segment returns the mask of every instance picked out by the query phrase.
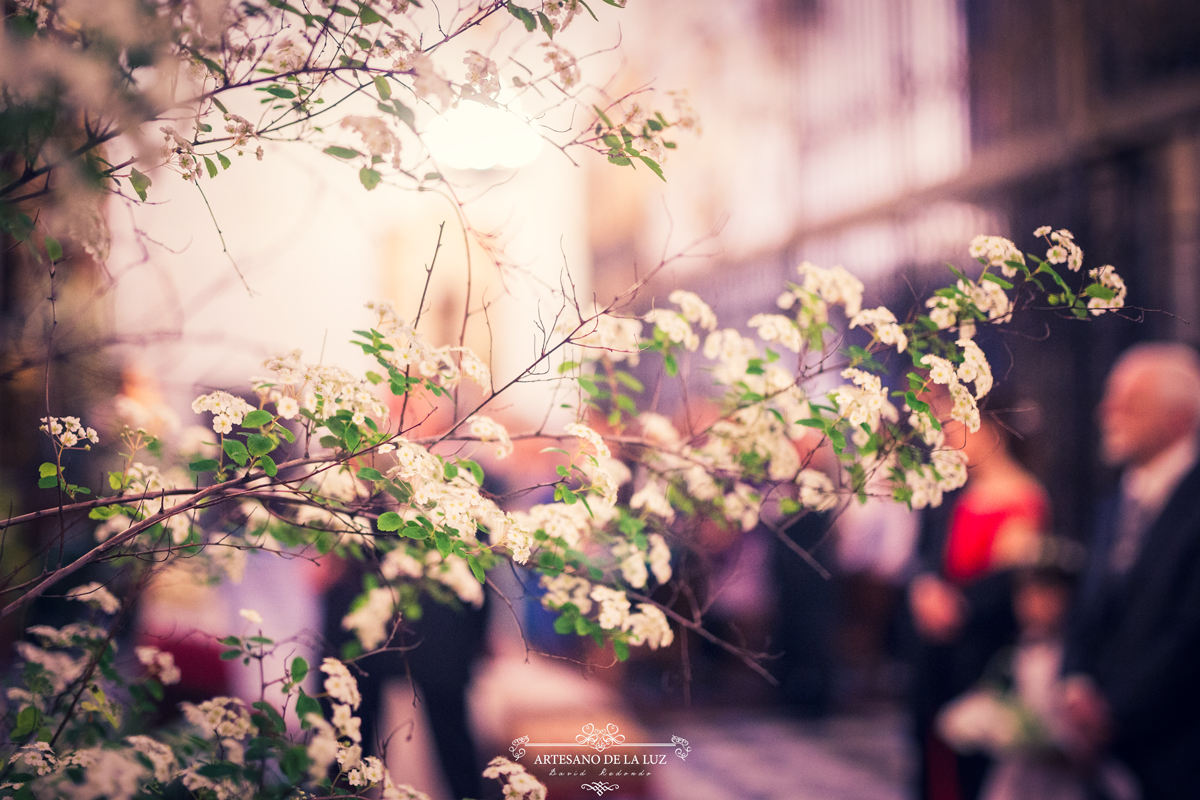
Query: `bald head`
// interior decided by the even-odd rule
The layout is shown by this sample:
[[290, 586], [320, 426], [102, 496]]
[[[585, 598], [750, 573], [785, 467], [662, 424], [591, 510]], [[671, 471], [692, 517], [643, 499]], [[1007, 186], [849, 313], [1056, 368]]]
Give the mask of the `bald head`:
[[1177, 343], [1145, 343], [1133, 347], [1123, 353], [1109, 374], [1099, 416], [1102, 439], [1102, 453], [1106, 462], [1115, 466], [1144, 464], [1183, 438], [1196, 436], [1200, 420], [1200, 356], [1189, 346]]

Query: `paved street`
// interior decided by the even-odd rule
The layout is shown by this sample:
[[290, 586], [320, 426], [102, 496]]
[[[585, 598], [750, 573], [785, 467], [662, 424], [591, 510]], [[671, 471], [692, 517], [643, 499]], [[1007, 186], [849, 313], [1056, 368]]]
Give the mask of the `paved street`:
[[903, 717], [894, 713], [854, 717], [836, 717], [819, 723], [801, 722], [743, 712], [722, 715], [682, 716], [655, 727], [659, 735], [679, 735], [688, 740], [693, 750], [685, 762], [673, 757], [658, 773], [657, 800], [905, 800], [909, 760]]

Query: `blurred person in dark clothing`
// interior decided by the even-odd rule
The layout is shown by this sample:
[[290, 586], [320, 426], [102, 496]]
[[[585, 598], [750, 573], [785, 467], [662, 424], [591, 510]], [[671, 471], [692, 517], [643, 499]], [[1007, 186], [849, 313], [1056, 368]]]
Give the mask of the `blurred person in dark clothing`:
[[910, 705], [918, 753], [917, 796], [925, 800], [973, 800], [979, 793], [991, 761], [981, 754], [956, 755], [939, 735], [935, 724], [940, 709], [979, 680], [993, 655], [1016, 638], [1016, 625], [1012, 611], [1010, 566], [1048, 528], [1049, 505], [1043, 488], [1010, 453], [1006, 429], [987, 419], [976, 433], [967, 433], [956, 423], [946, 424], [946, 447], [963, 447], [970, 472], [966, 486], [925, 513], [917, 546], [917, 574], [909, 586], [909, 608], [915, 635]]
[[[354, 672], [362, 698], [359, 709], [363, 754], [384, 757], [386, 744], [394, 731], [381, 730], [386, 684], [393, 679], [410, 678], [417, 689], [430, 725], [433, 742], [447, 787], [455, 798], [482, 796], [482, 766], [469, 720], [466, 694], [474, 665], [486, 647], [487, 604], [476, 607], [460, 604], [448, 605], [423, 595], [421, 619], [400, 622], [394, 639], [387, 641], [383, 650], [355, 660]], [[337, 657], [343, 644], [353, 639], [340, 624], [362, 587], [363, 568], [358, 563], [348, 564], [344, 576], [326, 592], [325, 640], [329, 646], [329, 655]]]
[[1200, 797], [1200, 580], [1200, 469], [1197, 465], [1197, 432], [1200, 427], [1200, 356], [1183, 344], [1147, 343], [1126, 350], [1111, 371], [1099, 411], [1102, 456], [1109, 465], [1123, 467], [1118, 498], [1100, 509], [1089, 561], [1069, 631], [1065, 664], [1067, 713], [1095, 759], [1109, 751], [1125, 761], [1141, 781], [1145, 800]]

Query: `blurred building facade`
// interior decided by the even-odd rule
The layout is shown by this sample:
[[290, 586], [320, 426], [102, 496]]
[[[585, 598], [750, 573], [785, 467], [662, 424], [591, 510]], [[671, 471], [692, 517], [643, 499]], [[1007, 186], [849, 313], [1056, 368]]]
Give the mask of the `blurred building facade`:
[[[1086, 250], [1085, 267], [1114, 264], [1129, 284], [1130, 313], [1081, 323], [1053, 318], [1019, 326], [989, 343], [998, 378], [1015, 383], [1021, 428], [1037, 433], [1026, 445], [1031, 466], [1052, 492], [1057, 530], [1077, 537], [1090, 528], [1089, 511], [1112, 479], [1095, 456], [1094, 412], [1105, 373], [1118, 352], [1139, 339], [1176, 339], [1200, 345], [1200, 5], [1186, 0], [1065, 0], [1048, 4], [1033, 0], [765, 0], [740, 6], [735, 20], [721, 19], [723, 4], [655, 3], [658, 30], [698, 17], [724, 23], [724, 36], [697, 37], [691, 49], [662, 53], [635, 67], [669, 85], [694, 62], [691, 92], [705, 129], [698, 146], [672, 157], [667, 178], [687, 184], [662, 196], [676, 229], [701, 216], [685, 209], [706, 197], [718, 257], [695, 266], [675, 266], [662, 286], [685, 285], [718, 300], [717, 312], [733, 321], [770, 308], [778, 288], [802, 259], [824, 266], [843, 264], [867, 283], [867, 305], [884, 302], [898, 309], [951, 280], [943, 264], [967, 265], [966, 245], [977, 232], [1010, 236], [1026, 251], [1039, 246], [1030, 233], [1042, 223], [1071, 229]], [[631, 254], [653, 264], [645, 241], [669, 229], [652, 201], [641, 199], [642, 217], [592, 223], [597, 288], [617, 287]], [[757, 42], [753, 63], [746, 60], [744, 40]]]

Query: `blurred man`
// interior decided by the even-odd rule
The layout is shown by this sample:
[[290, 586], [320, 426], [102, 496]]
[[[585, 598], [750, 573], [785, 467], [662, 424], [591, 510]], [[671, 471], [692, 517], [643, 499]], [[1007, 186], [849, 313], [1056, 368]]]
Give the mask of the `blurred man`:
[[1153, 343], [1135, 346], [1122, 355], [1110, 374], [1099, 412], [1102, 456], [1109, 465], [1123, 467], [1119, 498], [1100, 518], [1069, 636], [1065, 662], [1067, 711], [1079, 734], [1084, 756], [1095, 758], [1108, 748], [1130, 766], [1143, 784], [1144, 799], [1200, 797], [1200, 470], [1197, 466], [1197, 432], [1200, 427], [1200, 356], [1182, 344]]

